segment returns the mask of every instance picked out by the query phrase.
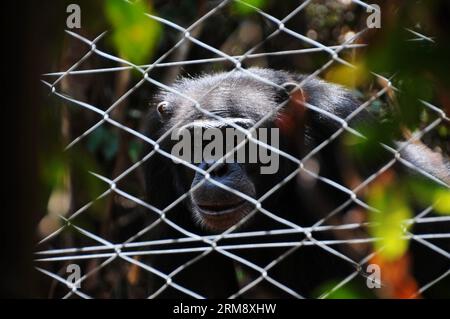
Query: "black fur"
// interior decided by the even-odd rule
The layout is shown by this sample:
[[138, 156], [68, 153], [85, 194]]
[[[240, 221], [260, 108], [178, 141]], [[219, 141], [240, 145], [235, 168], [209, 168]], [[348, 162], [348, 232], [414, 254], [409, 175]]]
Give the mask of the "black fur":
[[[289, 98], [288, 91], [280, 88], [287, 83], [303, 83], [302, 90], [307, 103], [344, 119], [359, 107], [360, 103], [352, 93], [340, 86], [327, 83], [319, 79], [304, 76], [282, 71], [252, 68], [248, 71], [279, 86], [277, 87], [263, 82], [242, 71], [201, 76], [197, 78], [186, 78], [178, 81], [170, 87], [181, 94], [170, 92], [162, 92], [155, 98], [155, 105], [163, 101], [168, 102], [163, 114], [159, 114], [154, 106], [148, 114], [146, 135], [155, 141], [178, 123], [182, 125], [210, 117], [197, 110], [192, 102], [181, 95], [185, 95], [199, 102], [202, 108], [222, 118], [237, 117], [258, 121]], [[318, 183], [307, 187], [294, 177], [261, 204], [265, 209], [298, 225], [310, 226], [348, 199], [348, 195], [324, 183]], [[269, 276], [304, 296], [313, 296], [314, 289], [329, 280], [340, 279], [354, 271], [354, 266], [322, 249], [314, 246], [304, 246], [269, 271]], [[237, 292], [239, 288], [235, 270], [238, 263], [219, 253], [214, 251], [172, 277], [174, 282], [205, 297], [228, 297]], [[200, 178], [195, 172], [156, 152], [145, 164], [147, 202], [163, 210], [190, 189], [194, 178]], [[307, 110], [304, 114], [304, 125], [294, 126], [298, 130], [281, 136], [280, 149], [299, 159], [341, 127], [341, 123], [315, 111]], [[254, 198], [259, 198], [298, 167], [292, 162], [280, 156], [280, 171], [275, 175], [261, 176], [244, 166], [235, 171], [253, 184], [255, 188]], [[197, 224], [188, 198], [165, 213], [167, 218], [188, 231], [201, 235], [221, 233]], [[321, 176], [327, 177], [338, 183], [342, 183], [336, 156], [339, 152], [333, 142], [318, 154]], [[201, 253], [157, 255], [149, 261], [153, 267], [168, 274]], [[263, 268], [289, 248], [263, 249], [230, 251]], [[286, 227], [259, 212], [238, 231], [268, 230]], [[246, 292], [245, 297], [286, 297], [293, 296], [262, 280], [257, 289]], [[290, 236], [280, 236], [269, 239], [263, 237], [244, 240], [223, 240], [219, 243], [245, 243], [271, 241], [302, 241], [306, 236], [297, 234]], [[162, 221], [157, 231], [152, 232], [154, 239], [186, 237]], [[271, 127], [276, 126], [277, 120], [293, 106], [287, 104], [267, 119], [262, 126]], [[160, 297], [186, 297], [186, 295], [173, 288], [167, 288]], [[364, 109], [349, 123], [370, 121], [370, 117]], [[157, 291], [165, 282], [154, 278], [150, 285], [150, 293]], [[170, 153], [171, 143], [170, 136], [160, 143], [161, 149]], [[241, 264], [249, 279], [259, 275], [257, 271]], [[238, 186], [239, 180], [224, 181]], [[218, 191], [210, 185], [207, 193]], [[185, 244], [187, 248], [202, 244]], [[151, 146], [145, 153], [152, 151]], [[177, 248], [184, 246], [178, 243]]]

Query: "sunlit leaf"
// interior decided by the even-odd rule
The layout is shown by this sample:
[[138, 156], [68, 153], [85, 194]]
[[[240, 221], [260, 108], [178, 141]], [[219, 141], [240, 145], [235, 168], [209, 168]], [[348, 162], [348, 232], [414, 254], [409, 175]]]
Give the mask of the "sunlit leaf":
[[237, 1], [233, 2], [233, 6], [232, 7], [234, 12], [235, 12], [242, 15], [246, 15], [256, 12], [255, 8], [262, 9], [265, 7], [268, 1], [266, 0], [244, 0], [242, 1]]
[[404, 228], [405, 227], [404, 221], [412, 217], [412, 212], [405, 199], [405, 194], [402, 186], [395, 183], [391, 185], [385, 185], [377, 184], [369, 191], [368, 201], [369, 205], [379, 210], [379, 212], [370, 212], [369, 219], [374, 225], [370, 229], [372, 237], [381, 239], [375, 242], [375, 249], [381, 249], [380, 254], [387, 260], [394, 260], [402, 256], [408, 250], [408, 240], [404, 238]]
[[450, 190], [449, 190], [440, 189], [435, 192], [434, 197], [435, 203], [434, 207], [436, 212], [443, 214], [445, 214], [450, 215]]
[[419, 178], [414, 178], [416, 179], [411, 179], [409, 183], [411, 192], [410, 196], [416, 200], [417, 202], [426, 207], [432, 204], [434, 205], [434, 209], [437, 213], [444, 214], [450, 214], [450, 191], [449, 189], [439, 185], [432, 181], [427, 179]]
[[118, 51], [120, 56], [125, 59], [136, 64], [143, 64], [150, 58], [153, 53], [159, 38], [161, 31], [160, 23], [146, 16], [145, 13], [152, 13], [152, 8], [145, 1], [137, 1], [132, 4], [122, 0], [106, 0], [105, 5], [106, 16], [113, 28], [112, 35], [113, 42]]
[[359, 62], [354, 62], [356, 63], [351, 63], [356, 67], [350, 67], [342, 64], [338, 64], [333, 67], [326, 73], [325, 78], [328, 81], [340, 84], [347, 87], [351, 88], [355, 88], [361, 85], [367, 81], [369, 77], [367, 68], [364, 64]]

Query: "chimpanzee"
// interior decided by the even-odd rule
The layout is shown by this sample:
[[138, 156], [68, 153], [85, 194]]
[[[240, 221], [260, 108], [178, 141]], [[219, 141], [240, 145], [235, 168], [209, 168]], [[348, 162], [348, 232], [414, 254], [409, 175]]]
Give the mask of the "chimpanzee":
[[[151, 266], [165, 274], [175, 273], [171, 278], [172, 282], [203, 297], [231, 297], [253, 279], [262, 278], [255, 287], [240, 294], [245, 297], [314, 297], [314, 290], [320, 283], [343, 278], [355, 270], [356, 265], [317, 245], [320, 240], [333, 239], [332, 234], [320, 232], [311, 236], [303, 227], [310, 227], [351, 198], [351, 194], [334, 185], [344, 185], [340, 160], [344, 161], [335, 135], [338, 130], [377, 122], [361, 104], [352, 92], [338, 85], [329, 83], [314, 77], [269, 69], [252, 68], [177, 80], [169, 89], [159, 93], [148, 115], [145, 134], [154, 141], [158, 141], [158, 148], [145, 163], [146, 202], [164, 211], [163, 219], [152, 233], [155, 239], [169, 239], [187, 237], [188, 232], [210, 240], [237, 224], [230, 234], [285, 229], [300, 230], [275, 236], [226, 236], [218, 241], [216, 247], [203, 241], [179, 242], [175, 248], [193, 248], [180, 252], [157, 255], [150, 259]], [[243, 161], [223, 160], [226, 152], [214, 158], [176, 160], [173, 150], [186, 131], [189, 140], [183, 152], [202, 152], [211, 138], [201, 134], [209, 129], [214, 129], [226, 136], [226, 129], [233, 129], [243, 134], [244, 140], [240, 148], [251, 152], [250, 144], [258, 144], [258, 150], [266, 150], [272, 163], [257, 161], [250, 162], [244, 153]], [[429, 165], [423, 158], [429, 150], [405, 147], [403, 157], [449, 184], [449, 164]], [[257, 248], [259, 243], [308, 242], [295, 250], [291, 247], [271, 247]], [[187, 297], [186, 293], [169, 284], [158, 297]], [[253, 134], [253, 141], [247, 132], [252, 129], [264, 128], [271, 132], [262, 145], [257, 143], [261, 135]], [[166, 284], [166, 280], [154, 275], [149, 292], [153, 293]], [[223, 145], [239, 146], [236, 135], [231, 142], [224, 139]], [[234, 245], [236, 249], [221, 251], [216, 248], [223, 245]], [[286, 252], [287, 256], [273, 267], [269, 264]], [[201, 140], [199, 149], [192, 146], [199, 135]], [[263, 172], [271, 164], [275, 170]], [[147, 153], [156, 149], [150, 145]], [[307, 156], [315, 149], [314, 156]], [[343, 121], [351, 114], [351, 120]], [[300, 162], [306, 156], [309, 160]]]

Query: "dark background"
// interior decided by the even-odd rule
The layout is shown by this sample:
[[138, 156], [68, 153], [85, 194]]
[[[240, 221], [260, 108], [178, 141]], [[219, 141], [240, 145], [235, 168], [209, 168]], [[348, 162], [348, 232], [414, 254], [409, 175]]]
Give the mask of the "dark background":
[[[43, 277], [33, 270], [33, 254], [37, 240], [36, 228], [45, 211], [49, 191], [39, 175], [43, 159], [42, 150], [52, 149], [47, 138], [55, 132], [43, 119], [48, 111], [48, 94], [39, 83], [42, 73], [52, 70], [53, 62], [60, 57], [62, 47], [54, 44], [62, 43], [65, 20], [65, 9], [68, 2], [43, 0], [41, 1], [13, 1], [2, 4], [9, 7], [2, 10], [2, 69], [3, 73], [2, 108], [2, 136], [4, 141], [2, 156], [3, 181], [2, 192], [3, 197], [0, 239], [2, 245], [0, 260], [0, 296], [10, 298], [47, 297], [48, 286]], [[422, 71], [419, 67], [428, 68], [435, 73], [438, 100], [448, 115], [450, 106], [449, 89], [449, 52], [450, 26], [449, 1], [428, 1], [423, 10], [428, 10], [427, 18], [432, 26], [433, 33], [439, 37], [440, 42], [438, 52], [427, 55], [417, 52], [417, 56], [410, 56], [406, 59], [402, 54], [385, 62], [386, 71], [409, 69], [411, 73]], [[407, 18], [407, 13], [409, 9], [408, 5], [403, 14], [385, 17], [387, 25], [395, 30], [394, 26]], [[390, 51], [382, 45], [396, 39], [380, 39], [375, 37], [374, 42], [379, 41], [383, 51]], [[402, 7], [405, 1], [389, 1], [390, 5]], [[89, 2], [75, 1], [83, 6]], [[377, 1], [387, 7], [387, 2]]]

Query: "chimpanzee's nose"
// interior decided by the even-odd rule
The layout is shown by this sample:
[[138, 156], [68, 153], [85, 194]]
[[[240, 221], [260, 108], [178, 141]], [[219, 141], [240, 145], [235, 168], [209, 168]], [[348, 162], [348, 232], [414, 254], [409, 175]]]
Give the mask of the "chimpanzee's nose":
[[244, 172], [238, 163], [223, 163], [215, 161], [203, 161], [198, 167], [205, 171], [214, 168], [209, 172], [210, 180], [204, 180], [204, 174], [196, 173], [192, 184], [192, 188], [201, 181], [203, 181], [201, 185], [194, 190], [193, 196], [198, 206], [209, 206], [220, 205], [218, 206], [233, 205], [242, 202], [242, 198], [223, 188], [218, 186], [215, 182], [217, 182], [225, 186], [241, 192], [245, 192], [245, 190], [241, 184], [239, 184], [241, 177]]
[[204, 162], [199, 166], [205, 171], [209, 169], [213, 166], [215, 167], [210, 172], [211, 177], [219, 178], [222, 177], [226, 176], [229, 172], [229, 164], [227, 163], [220, 163], [216, 161], [207, 161], [209, 162]]

